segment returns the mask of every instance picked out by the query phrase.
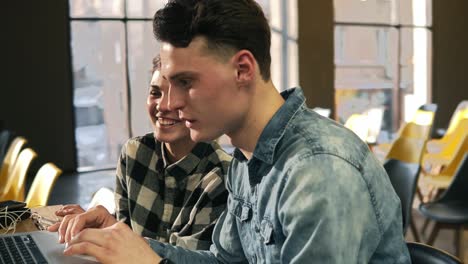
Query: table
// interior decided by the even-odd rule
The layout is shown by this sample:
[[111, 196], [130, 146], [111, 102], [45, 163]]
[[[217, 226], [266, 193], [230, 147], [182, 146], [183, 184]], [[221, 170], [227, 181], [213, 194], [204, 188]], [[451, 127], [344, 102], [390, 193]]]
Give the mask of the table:
[[[36, 225], [32, 218], [28, 218], [17, 223], [16, 228], [15, 230], [10, 230], [8, 231], [4, 229], [0, 229], [0, 236], [6, 234], [16, 233], [31, 232], [40, 230]], [[62, 218], [60, 217], [55, 216], [54, 212], [62, 207], [62, 205], [53, 205], [51, 206], [47, 206], [31, 208], [31, 212], [37, 214], [46, 219], [49, 219], [53, 221], [58, 221]]]

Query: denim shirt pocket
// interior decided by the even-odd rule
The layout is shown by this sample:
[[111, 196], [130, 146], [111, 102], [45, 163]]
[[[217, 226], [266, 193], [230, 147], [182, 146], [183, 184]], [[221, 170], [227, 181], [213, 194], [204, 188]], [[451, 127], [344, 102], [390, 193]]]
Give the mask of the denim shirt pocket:
[[272, 223], [268, 220], [270, 219], [264, 219], [261, 221], [260, 228], [260, 233], [263, 239], [263, 243], [266, 245], [269, 245], [274, 243], [274, 231]]
[[237, 198], [235, 198], [230, 200], [229, 212], [235, 216], [240, 222], [244, 222], [249, 221], [252, 217], [252, 205]]

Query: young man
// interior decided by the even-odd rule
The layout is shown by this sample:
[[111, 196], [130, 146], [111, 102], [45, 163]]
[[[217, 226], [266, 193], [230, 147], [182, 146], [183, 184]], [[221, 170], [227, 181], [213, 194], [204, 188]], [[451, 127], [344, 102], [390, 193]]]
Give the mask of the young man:
[[[368, 147], [351, 132], [327, 118], [323, 118], [306, 107], [301, 88], [292, 89], [279, 94], [272, 83], [270, 76], [270, 29], [263, 13], [254, 0], [173, 0], [155, 14], [154, 23], [155, 36], [161, 41], [162, 76], [169, 81], [167, 107], [176, 111], [190, 130], [191, 138], [196, 141], [210, 140], [224, 133], [228, 135], [236, 149], [226, 181], [229, 194], [227, 208], [216, 224], [210, 251], [191, 251], [150, 240], [150, 245], [157, 255], [150, 254], [146, 246], [131, 235], [128, 229], [117, 225], [102, 231], [74, 229], [76, 235], [65, 254], [92, 254], [102, 261], [109, 261], [100, 250], [119, 254], [120, 247], [109, 246], [125, 239], [139, 246], [127, 251], [137, 250], [146, 256], [143, 260], [182, 263], [411, 263], [403, 235], [400, 203], [383, 168], [369, 151]], [[114, 241], [110, 243], [103, 238], [106, 234]]]
[[159, 58], [154, 58], [153, 75], [147, 101], [147, 110], [155, 132], [129, 139], [123, 147], [116, 173], [116, 220], [103, 206], [98, 206], [83, 214], [84, 210], [75, 205], [66, 206], [55, 214], [65, 216], [61, 224], [51, 227], [51, 231], [61, 230], [61, 242], [68, 241], [71, 233], [67, 232], [73, 225], [89, 216], [99, 216], [98, 220], [87, 223], [87, 227], [107, 227], [119, 221], [125, 222], [137, 234], [164, 242], [190, 249], [208, 249], [211, 244], [211, 237], [214, 225], [226, 206], [227, 193], [224, 184], [224, 180], [231, 157], [223, 151], [216, 142], [204, 143], [196, 143], [190, 139], [189, 130], [180, 119], [177, 112], [167, 108], [167, 96], [162, 94], [168, 84], [161, 76]]

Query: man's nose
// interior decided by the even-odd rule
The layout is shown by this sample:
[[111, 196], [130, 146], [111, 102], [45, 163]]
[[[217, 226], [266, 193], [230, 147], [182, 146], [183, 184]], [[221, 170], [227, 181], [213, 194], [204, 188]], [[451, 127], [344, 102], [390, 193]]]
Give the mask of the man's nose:
[[182, 109], [184, 105], [184, 97], [183, 92], [179, 89], [173, 86], [171, 86], [168, 91], [167, 98], [167, 107], [169, 111], [176, 111]]

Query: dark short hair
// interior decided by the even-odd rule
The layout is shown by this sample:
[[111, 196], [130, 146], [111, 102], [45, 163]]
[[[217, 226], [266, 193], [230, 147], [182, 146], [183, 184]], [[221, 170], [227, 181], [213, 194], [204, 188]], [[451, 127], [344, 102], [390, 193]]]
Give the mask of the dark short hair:
[[271, 57], [270, 52], [271, 38], [271, 34], [268, 22], [260, 6], [253, 0], [169, 0], [165, 7], [157, 11], [154, 16], [153, 25], [154, 34], [158, 40], [169, 43], [176, 47], [187, 47], [195, 37], [200, 36], [205, 37], [207, 41], [207, 50], [223, 58], [231, 56], [236, 52], [243, 49], [250, 51], [255, 58], [259, 66], [262, 78], [266, 81], [270, 79], [270, 73]]

